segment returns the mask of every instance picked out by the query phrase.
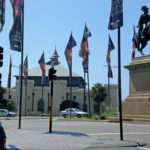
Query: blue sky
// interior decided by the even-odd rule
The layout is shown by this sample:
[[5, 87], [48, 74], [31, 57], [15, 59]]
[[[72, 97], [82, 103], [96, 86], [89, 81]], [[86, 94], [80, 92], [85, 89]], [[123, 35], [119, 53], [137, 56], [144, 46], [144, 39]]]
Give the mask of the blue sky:
[[[115, 45], [116, 49], [111, 53], [111, 57], [112, 65], [117, 65], [117, 30], [111, 31], [107, 30], [111, 6], [111, 0], [43, 0], [25, 0], [25, 18], [24, 31], [25, 29], [24, 38], [24, 56], [28, 53], [29, 61], [29, 68], [38, 67], [38, 61], [44, 49], [45, 55], [45, 59], [48, 61], [52, 54], [54, 50], [55, 44], [57, 49], [60, 56], [60, 60], [61, 64], [67, 68], [66, 59], [65, 61], [64, 52], [71, 30], [73, 33], [73, 35], [77, 42], [77, 46], [73, 50], [73, 72], [75, 72], [82, 76], [83, 76], [82, 63], [81, 59], [78, 55], [80, 47], [80, 43], [82, 38], [85, 21], [93, 36], [89, 38], [90, 58], [90, 82], [91, 86], [98, 82], [105, 84], [107, 83], [107, 68], [103, 66], [106, 64], [106, 53], [108, 42], [108, 33], [110, 33], [112, 39]], [[129, 79], [127, 70], [123, 68], [124, 65], [128, 65], [131, 61], [131, 44], [133, 25], [137, 25], [139, 16], [141, 13], [140, 9], [142, 5], [146, 5], [150, 6], [149, 0], [124, 0], [123, 4], [124, 10], [124, 25], [121, 29], [121, 47], [122, 69], [122, 94], [124, 99], [128, 95]], [[0, 43], [4, 48], [4, 64], [1, 70], [2, 74], [2, 85], [6, 86], [7, 84], [9, 61], [10, 54], [12, 57], [13, 65], [19, 66], [20, 62], [20, 53], [10, 50], [9, 41], [9, 32], [11, 28], [12, 22], [12, 9], [9, 0], [6, 0], [6, 12], [5, 25], [3, 30], [0, 34]], [[117, 69], [113, 68], [114, 77], [111, 81], [111, 83], [117, 84]], [[15, 75], [19, 72], [18, 68], [13, 68], [12, 74]], [[149, 44], [145, 50], [145, 54], [149, 54], [150, 45]], [[13, 86], [15, 83], [15, 79], [13, 76]], [[137, 51], [137, 56], [140, 56], [138, 52]]]

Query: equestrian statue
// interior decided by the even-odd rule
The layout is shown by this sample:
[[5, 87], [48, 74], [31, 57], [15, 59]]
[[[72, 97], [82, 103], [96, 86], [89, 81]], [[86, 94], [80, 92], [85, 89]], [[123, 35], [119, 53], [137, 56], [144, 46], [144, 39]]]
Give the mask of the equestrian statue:
[[141, 9], [143, 13], [140, 17], [139, 19], [138, 26], [137, 42], [137, 50], [142, 54], [140, 55], [144, 55], [143, 50], [146, 46], [148, 42], [149, 40], [150, 42], [150, 20], [149, 9], [148, 7], [144, 5], [144, 6], [141, 7]]

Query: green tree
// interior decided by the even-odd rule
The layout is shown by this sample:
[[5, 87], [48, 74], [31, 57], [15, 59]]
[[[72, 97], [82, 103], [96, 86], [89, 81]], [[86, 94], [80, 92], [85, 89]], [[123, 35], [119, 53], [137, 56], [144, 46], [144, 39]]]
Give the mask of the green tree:
[[101, 84], [100, 83], [96, 83], [92, 88], [91, 91], [91, 95], [93, 99], [96, 103], [96, 109], [97, 107], [96, 111], [99, 115], [100, 113], [100, 108], [101, 104], [105, 99], [106, 95], [107, 96], [106, 92], [106, 88]]

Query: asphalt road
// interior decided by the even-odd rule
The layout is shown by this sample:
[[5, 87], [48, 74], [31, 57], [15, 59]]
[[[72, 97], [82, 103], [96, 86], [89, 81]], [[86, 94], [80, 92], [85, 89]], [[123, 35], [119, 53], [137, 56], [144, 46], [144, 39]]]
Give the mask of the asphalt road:
[[6, 130], [7, 136], [7, 144], [12, 147], [14, 146], [20, 149], [27, 150], [66, 150], [102, 150], [100, 149], [109, 150], [144, 150], [143, 147], [138, 147], [138, 142], [141, 144], [150, 143], [150, 124], [142, 124], [124, 123], [123, 127], [124, 131], [124, 141], [120, 143], [119, 124], [117, 123], [99, 122], [77, 121], [66, 121], [54, 118], [52, 131], [54, 132], [51, 134], [48, 133], [49, 125], [48, 118], [43, 119], [39, 118], [22, 118], [22, 128], [19, 130], [17, 129], [18, 125], [18, 119], [1, 120]]

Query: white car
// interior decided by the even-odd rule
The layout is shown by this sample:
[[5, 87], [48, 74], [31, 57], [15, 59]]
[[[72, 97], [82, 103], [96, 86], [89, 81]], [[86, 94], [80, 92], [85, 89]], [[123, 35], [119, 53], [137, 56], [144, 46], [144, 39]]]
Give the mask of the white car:
[[16, 115], [16, 113], [15, 112], [11, 112], [6, 109], [0, 109], [0, 117], [15, 117]]
[[80, 118], [81, 117], [86, 116], [87, 118], [88, 114], [88, 113], [81, 110], [77, 108], [68, 108], [62, 111], [61, 112], [61, 116], [66, 117], [72, 115], [70, 116], [75, 116]]

